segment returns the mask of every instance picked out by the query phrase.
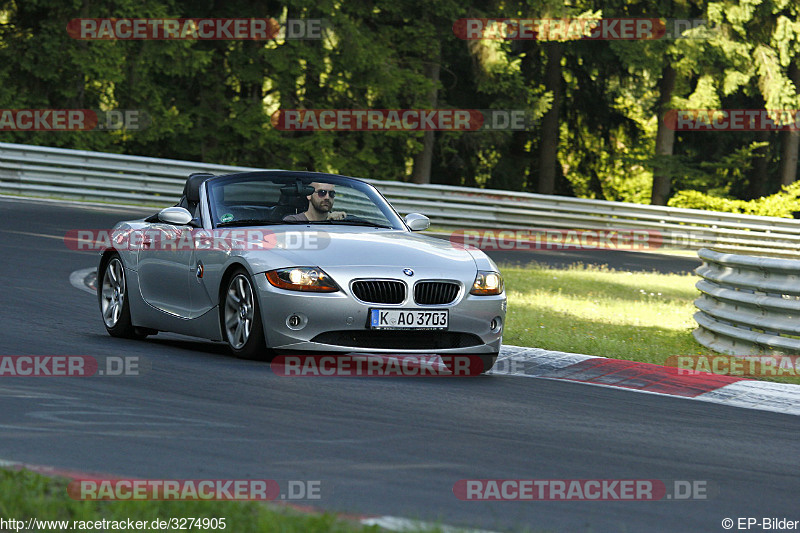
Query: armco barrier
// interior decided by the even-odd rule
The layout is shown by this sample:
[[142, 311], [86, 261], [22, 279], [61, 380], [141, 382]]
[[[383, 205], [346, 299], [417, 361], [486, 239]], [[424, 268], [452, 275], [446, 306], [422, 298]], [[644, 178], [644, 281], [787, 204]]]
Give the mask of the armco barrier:
[[778, 354], [800, 354], [800, 260], [728, 254], [701, 248], [698, 253], [704, 263], [695, 270], [702, 279], [696, 285], [702, 294], [695, 302], [698, 311], [694, 316], [698, 326], [693, 335], [702, 345], [722, 353], [737, 355]]
[[[376, 185], [401, 213], [420, 212], [429, 216], [434, 226], [442, 228], [521, 229], [649, 230], [663, 235], [665, 244], [696, 250], [705, 247], [740, 252], [800, 257], [800, 220], [734, 214], [496, 190], [438, 185], [422, 185], [392, 181], [366, 180]], [[204, 171], [217, 174], [260, 169], [16, 144], [0, 143], [0, 193], [119, 202], [166, 207], [176, 202], [188, 173]]]

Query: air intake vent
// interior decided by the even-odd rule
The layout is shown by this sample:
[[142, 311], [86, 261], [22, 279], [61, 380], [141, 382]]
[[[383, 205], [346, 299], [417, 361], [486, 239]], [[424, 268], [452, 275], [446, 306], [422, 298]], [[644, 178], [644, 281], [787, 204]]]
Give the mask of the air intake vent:
[[458, 295], [459, 291], [459, 284], [451, 282], [432, 282], [424, 281], [416, 284], [414, 292], [415, 302], [421, 305], [440, 305], [452, 303]]
[[393, 280], [362, 280], [356, 281], [352, 284], [353, 294], [360, 300], [368, 303], [385, 304], [398, 304], [404, 302], [406, 295], [406, 286], [404, 282]]
[[354, 348], [362, 348], [387, 349], [400, 351], [412, 349], [431, 350], [475, 347], [483, 344], [481, 338], [474, 334], [448, 331], [414, 331], [412, 336], [406, 331], [345, 330], [324, 332], [314, 337], [311, 342]]

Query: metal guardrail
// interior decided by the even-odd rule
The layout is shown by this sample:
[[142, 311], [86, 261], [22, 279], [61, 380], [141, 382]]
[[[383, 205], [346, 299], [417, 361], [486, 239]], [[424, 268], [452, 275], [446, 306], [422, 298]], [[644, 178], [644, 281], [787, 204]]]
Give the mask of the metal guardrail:
[[695, 272], [703, 278], [696, 285], [702, 295], [694, 302], [699, 311], [693, 316], [699, 327], [692, 333], [700, 344], [719, 352], [734, 355], [774, 354], [779, 355], [800, 354], [800, 260], [739, 255], [722, 253], [702, 248], [698, 253], [704, 263]]
[[[651, 247], [670, 246], [696, 250], [705, 247], [733, 251], [800, 257], [800, 220], [787, 219], [574, 198], [518, 192], [438, 185], [424, 185], [367, 179], [376, 186], [401, 213], [420, 212], [430, 216], [433, 226], [451, 229], [512, 230], [575, 229], [594, 230], [647, 230]], [[227, 173], [260, 169], [145, 157], [5, 143], [0, 143], [0, 192], [5, 193], [162, 206], [172, 205], [180, 195], [185, 179], [191, 172]]]

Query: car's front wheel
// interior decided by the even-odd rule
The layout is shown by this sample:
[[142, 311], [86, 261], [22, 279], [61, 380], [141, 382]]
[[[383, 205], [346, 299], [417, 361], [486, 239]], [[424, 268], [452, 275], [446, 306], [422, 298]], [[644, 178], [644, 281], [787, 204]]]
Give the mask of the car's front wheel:
[[118, 254], [114, 254], [104, 264], [98, 285], [97, 293], [101, 312], [106, 330], [112, 336], [126, 338], [141, 338], [145, 336], [132, 324], [125, 272], [124, 266]]
[[231, 352], [238, 357], [245, 359], [270, 359], [270, 354], [266, 345], [258, 302], [250, 275], [243, 269], [237, 269], [227, 280], [220, 302], [222, 331], [224, 339], [227, 343]]

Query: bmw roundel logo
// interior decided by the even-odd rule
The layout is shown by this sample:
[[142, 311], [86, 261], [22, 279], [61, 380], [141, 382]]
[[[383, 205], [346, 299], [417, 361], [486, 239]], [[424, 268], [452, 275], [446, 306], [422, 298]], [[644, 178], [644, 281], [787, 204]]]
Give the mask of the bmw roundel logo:
[[405, 268], [404, 270], [403, 268], [403, 273], [408, 276], [412, 276], [414, 275], [414, 271], [413, 270], [409, 268]]

